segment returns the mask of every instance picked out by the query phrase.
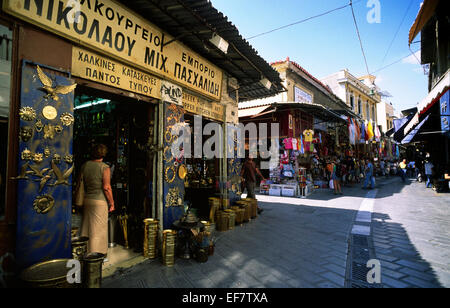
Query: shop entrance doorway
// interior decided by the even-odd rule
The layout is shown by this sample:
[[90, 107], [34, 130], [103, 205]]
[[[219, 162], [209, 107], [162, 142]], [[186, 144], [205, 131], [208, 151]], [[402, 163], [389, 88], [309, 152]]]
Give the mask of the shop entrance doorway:
[[[104, 268], [141, 255], [143, 247], [143, 220], [151, 216], [152, 197], [151, 184], [153, 177], [152, 169], [153, 153], [147, 151], [153, 139], [153, 128], [154, 107], [151, 103], [139, 101], [86, 87], [79, 86], [76, 91], [74, 113], [75, 117], [73, 146], [75, 167], [75, 179], [77, 179], [83, 163], [89, 160], [92, 147], [96, 144], [105, 144], [108, 148], [108, 153], [103, 161], [111, 167], [111, 182], [115, 203], [115, 211], [109, 214], [108, 232], [109, 244], [107, 259]], [[79, 212], [74, 215], [74, 227], [81, 227], [82, 213]]]

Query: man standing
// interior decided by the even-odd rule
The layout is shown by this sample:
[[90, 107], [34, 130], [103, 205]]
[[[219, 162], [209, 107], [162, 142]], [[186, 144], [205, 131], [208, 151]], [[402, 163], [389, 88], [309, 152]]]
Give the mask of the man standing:
[[431, 188], [432, 170], [434, 166], [430, 161], [426, 161], [425, 165], [424, 165], [426, 180], [426, 188]]
[[363, 188], [364, 189], [368, 188], [369, 180], [371, 184], [370, 190], [375, 188], [374, 178], [372, 177], [374, 176], [373, 172], [374, 170], [372, 162], [368, 159], [366, 160], [366, 164], [365, 173], [366, 175], [364, 183]]
[[406, 159], [404, 159], [399, 165], [400, 171], [400, 175], [402, 179], [403, 184], [406, 180], [406, 178], [407, 166]]
[[[245, 162], [242, 167], [241, 174], [241, 176], [245, 184], [245, 186], [247, 190], [247, 198], [257, 199], [255, 197], [256, 175], [258, 174], [261, 178], [262, 180], [266, 180], [265, 179], [258, 168], [257, 168], [255, 163], [252, 158], [248, 158]], [[262, 213], [262, 209], [258, 208], [258, 213]]]

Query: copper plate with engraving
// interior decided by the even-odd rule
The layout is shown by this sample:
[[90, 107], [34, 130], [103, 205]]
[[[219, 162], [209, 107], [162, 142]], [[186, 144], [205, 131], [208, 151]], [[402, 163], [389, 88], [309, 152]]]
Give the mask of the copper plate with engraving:
[[57, 116], [58, 113], [55, 107], [51, 106], [46, 106], [45, 108], [44, 106], [42, 113], [44, 117], [48, 120], [54, 120]]

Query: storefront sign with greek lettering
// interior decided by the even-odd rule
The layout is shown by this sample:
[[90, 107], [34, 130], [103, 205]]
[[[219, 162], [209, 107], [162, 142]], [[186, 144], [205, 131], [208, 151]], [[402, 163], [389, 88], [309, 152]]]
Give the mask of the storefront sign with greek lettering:
[[178, 41], [172, 41], [173, 38], [132, 11], [113, 0], [3, 0], [3, 10], [10, 14], [71, 40], [79, 44], [83, 44], [134, 67], [181, 85], [200, 93], [214, 100], [221, 101], [222, 70], [200, 56]]
[[123, 65], [118, 62], [111, 60], [96, 54], [77, 47], [73, 47], [72, 56], [72, 74], [75, 76], [90, 80], [139, 94], [159, 99], [161, 95], [160, 91], [161, 83], [160, 79], [127, 66]]
[[202, 101], [199, 97], [183, 92], [183, 104], [185, 111], [195, 114], [200, 115], [204, 117], [222, 122], [224, 121], [224, 114], [225, 110], [224, 106], [218, 103], [213, 103]]

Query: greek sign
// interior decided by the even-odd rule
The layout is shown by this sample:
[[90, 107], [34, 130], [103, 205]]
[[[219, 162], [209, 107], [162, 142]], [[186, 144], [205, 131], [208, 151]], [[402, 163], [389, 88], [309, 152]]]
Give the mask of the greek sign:
[[80, 44], [87, 46], [127, 64], [162, 78], [172, 81], [204, 95], [214, 100], [220, 101], [221, 96], [222, 74], [221, 70], [179, 42], [172, 41], [172, 37], [127, 8], [112, 0], [3, 0], [3, 10], [12, 15]]
[[159, 79], [130, 67], [77, 47], [73, 47], [72, 54], [72, 74], [75, 76], [90, 80], [118, 88], [158, 99], [161, 97], [160, 88], [161, 81]]
[[182, 99], [184, 110], [191, 113], [203, 116], [204, 117], [222, 122], [224, 121], [224, 113], [225, 111], [224, 106], [218, 103], [210, 103], [202, 100], [198, 97], [185, 92], [184, 91]]

